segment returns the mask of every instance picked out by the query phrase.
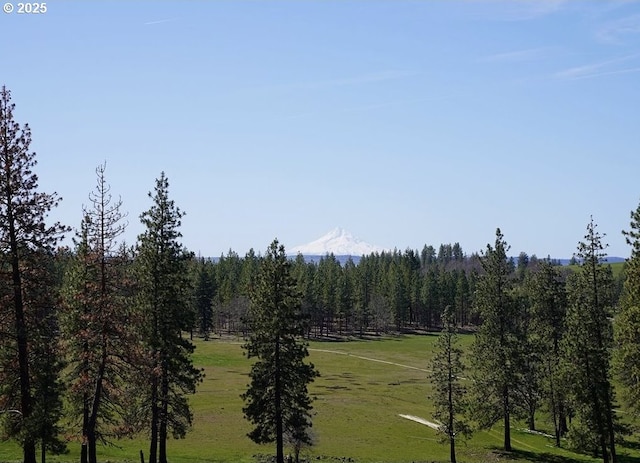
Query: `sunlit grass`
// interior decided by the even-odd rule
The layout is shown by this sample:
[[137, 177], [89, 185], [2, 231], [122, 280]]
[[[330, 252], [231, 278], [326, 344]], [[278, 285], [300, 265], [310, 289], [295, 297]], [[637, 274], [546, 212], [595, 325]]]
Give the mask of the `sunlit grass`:
[[[402, 418], [399, 414], [409, 414], [432, 420], [431, 391], [427, 371], [437, 335], [405, 335], [366, 341], [334, 342], [311, 342], [309, 360], [315, 364], [321, 375], [310, 387], [310, 394], [315, 397], [313, 434], [317, 445], [303, 451], [304, 455], [315, 458], [319, 456], [348, 457], [360, 462], [448, 462], [448, 446], [440, 444], [435, 431], [424, 425]], [[273, 446], [258, 446], [245, 437], [251, 426], [243, 417], [241, 394], [247, 389], [250, 361], [244, 357], [240, 340], [196, 341], [195, 365], [205, 369], [206, 377], [191, 400], [194, 412], [194, 426], [185, 439], [168, 441], [169, 461], [177, 463], [204, 462], [253, 462], [255, 454], [274, 454]], [[512, 445], [516, 451], [508, 457], [511, 462], [589, 462], [598, 460], [553, 447], [553, 439], [524, 432], [524, 423], [515, 423], [512, 430]], [[459, 462], [501, 461], [502, 428], [497, 424], [491, 431], [478, 431], [470, 441], [458, 445]], [[148, 456], [148, 441], [144, 435], [132, 440], [122, 440], [117, 447], [99, 447], [99, 460], [105, 462], [138, 462], [140, 449]], [[20, 450], [15, 444], [3, 442], [0, 446], [0, 461], [20, 461]], [[58, 457], [48, 457], [49, 462], [78, 462], [79, 446], [73, 443], [69, 454]], [[640, 462], [638, 450], [620, 448], [619, 453], [629, 453], [626, 461]], [[472, 342], [473, 335], [464, 335], [459, 343], [467, 351]], [[537, 424], [540, 429], [550, 431], [552, 426], [541, 418]]]

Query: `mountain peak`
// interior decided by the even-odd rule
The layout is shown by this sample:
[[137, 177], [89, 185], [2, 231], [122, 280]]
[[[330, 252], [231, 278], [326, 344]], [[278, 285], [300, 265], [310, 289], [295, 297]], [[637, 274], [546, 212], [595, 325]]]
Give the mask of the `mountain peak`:
[[316, 240], [306, 244], [293, 247], [289, 252], [290, 254], [317, 255], [323, 255], [331, 253], [335, 255], [344, 255], [357, 256], [366, 255], [377, 252], [384, 252], [384, 248], [367, 243], [359, 239], [348, 231], [340, 227], [337, 227]]
[[330, 231], [321, 238], [336, 239], [343, 237], [351, 239], [355, 238], [353, 236], [353, 235], [346, 230], [340, 227], [335, 227], [334, 229]]

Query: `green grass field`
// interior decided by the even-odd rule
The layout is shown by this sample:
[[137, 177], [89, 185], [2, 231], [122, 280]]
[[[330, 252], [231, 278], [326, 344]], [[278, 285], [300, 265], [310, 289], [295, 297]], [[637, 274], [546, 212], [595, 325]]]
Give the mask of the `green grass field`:
[[[431, 421], [430, 388], [426, 372], [436, 335], [409, 335], [368, 341], [330, 342], [312, 342], [310, 348], [310, 359], [322, 374], [309, 389], [315, 398], [313, 433], [317, 443], [313, 448], [304, 450], [302, 455], [316, 459], [320, 457], [348, 457], [358, 462], [443, 462], [448, 460], [448, 446], [440, 444], [435, 431], [424, 425], [402, 418], [400, 414], [415, 415]], [[198, 341], [194, 362], [205, 369], [206, 377], [192, 401], [194, 412], [194, 426], [186, 439], [168, 441], [169, 461], [177, 463], [202, 462], [254, 462], [256, 454], [274, 454], [273, 446], [258, 446], [245, 437], [251, 426], [243, 419], [241, 394], [246, 388], [250, 363], [243, 355], [240, 342], [224, 341]], [[586, 456], [555, 448], [550, 438], [525, 432], [523, 423], [516, 423], [512, 431], [513, 454], [505, 455], [498, 450], [502, 443], [502, 428], [497, 424], [491, 431], [478, 431], [470, 441], [457, 445], [460, 462], [491, 462], [507, 460], [514, 463], [539, 461], [561, 463], [598, 461]], [[99, 460], [106, 462], [138, 462], [140, 448], [148, 455], [146, 438], [120, 441], [117, 447], [99, 447]], [[20, 461], [20, 450], [14, 443], [4, 442], [0, 444], [0, 461], [9, 462]], [[640, 451], [637, 443], [618, 448], [625, 462], [640, 463]], [[70, 454], [47, 458], [51, 462], [79, 461], [79, 445], [70, 444]], [[541, 419], [537, 424], [539, 429], [549, 431], [552, 425]], [[471, 344], [473, 336], [465, 335], [461, 343], [465, 348]]]
[[[614, 278], [618, 278], [620, 275], [624, 270], [626, 262], [614, 262], [616, 263], [604, 264], [607, 265], [611, 268]], [[580, 265], [569, 265], [564, 267], [567, 268], [575, 272], [576, 271], [580, 268]]]

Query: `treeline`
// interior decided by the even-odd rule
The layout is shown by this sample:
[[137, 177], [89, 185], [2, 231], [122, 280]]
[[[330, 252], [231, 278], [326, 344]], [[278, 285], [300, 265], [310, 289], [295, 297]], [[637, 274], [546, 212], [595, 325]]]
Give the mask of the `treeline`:
[[[461, 326], [479, 325], [479, 312], [474, 309], [474, 295], [479, 276], [483, 273], [479, 253], [465, 254], [459, 243], [435, 246], [425, 245], [420, 252], [409, 249], [402, 252], [397, 250], [362, 256], [356, 265], [350, 258], [342, 264], [331, 253], [315, 261], [308, 261], [301, 254], [292, 259], [292, 273], [303, 296], [303, 310], [309, 320], [309, 336], [358, 335], [394, 331], [435, 329], [440, 326], [442, 313], [445, 307], [452, 306], [457, 324]], [[194, 286], [194, 314], [197, 322], [194, 328], [195, 334], [207, 339], [213, 334], [246, 335], [246, 325], [243, 321], [249, 307], [248, 295], [258, 270], [259, 256], [251, 249], [243, 258], [232, 250], [215, 260], [202, 258], [194, 260], [192, 271]], [[508, 259], [507, 266], [519, 284], [524, 284], [526, 276], [537, 272], [542, 261], [560, 267], [559, 261], [539, 258], [521, 252], [517, 259]], [[570, 273], [570, 269], [563, 268], [563, 275]]]

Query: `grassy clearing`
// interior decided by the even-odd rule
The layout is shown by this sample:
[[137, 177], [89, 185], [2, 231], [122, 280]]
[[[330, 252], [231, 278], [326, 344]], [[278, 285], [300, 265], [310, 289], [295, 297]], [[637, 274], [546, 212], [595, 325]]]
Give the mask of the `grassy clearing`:
[[[620, 274], [624, 272], [626, 262], [616, 262], [614, 263], [604, 264], [607, 265], [611, 268], [614, 278], [619, 278]], [[563, 268], [565, 268], [569, 269], [574, 272], [580, 269], [580, 265], [568, 265]]]
[[[438, 443], [436, 432], [427, 426], [402, 418], [400, 414], [415, 415], [431, 421], [432, 408], [428, 398], [430, 391], [426, 373], [436, 335], [411, 335], [368, 341], [336, 342], [311, 342], [310, 359], [322, 374], [309, 390], [316, 399], [313, 431], [317, 442], [313, 448], [304, 451], [305, 456], [349, 457], [360, 462], [443, 462], [448, 460], [448, 447]], [[240, 342], [218, 341], [198, 341], [194, 362], [205, 369], [206, 377], [192, 401], [194, 412], [194, 426], [186, 439], [168, 441], [169, 460], [176, 463], [207, 462], [253, 462], [255, 454], [272, 454], [273, 446], [256, 446], [245, 435], [251, 428], [243, 418], [240, 394], [246, 390], [250, 363], [243, 355]], [[477, 432], [469, 442], [458, 446], [459, 462], [490, 462], [506, 460], [515, 463], [538, 461], [564, 463], [598, 461], [588, 457], [553, 447], [551, 439], [523, 431], [524, 424], [518, 422], [512, 432], [512, 443], [516, 451], [506, 457], [498, 449], [502, 443], [502, 429], [498, 426], [488, 431]], [[120, 441], [117, 447], [99, 448], [101, 461], [122, 462], [138, 462], [140, 449], [148, 454], [146, 438]], [[1, 443], [0, 448], [0, 461], [20, 461], [20, 451], [14, 443]], [[79, 446], [73, 444], [68, 455], [48, 458], [50, 462], [79, 461]], [[627, 455], [623, 461], [630, 463], [640, 463], [640, 452], [631, 445], [618, 451]], [[462, 336], [462, 346], [467, 347], [472, 343], [472, 336]], [[543, 430], [549, 430], [551, 425], [542, 421], [537, 424]]]

